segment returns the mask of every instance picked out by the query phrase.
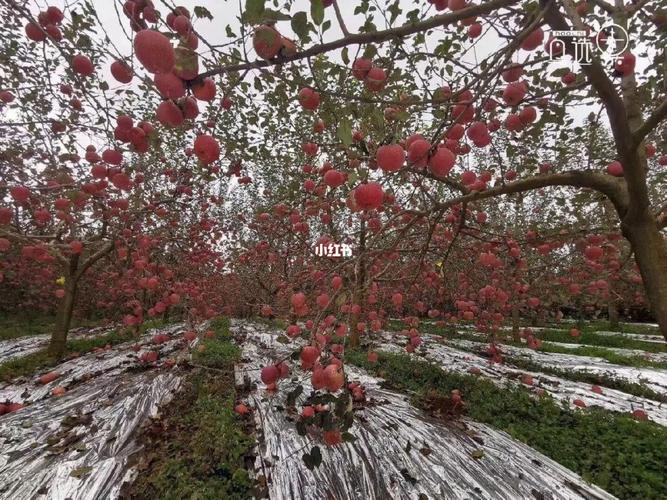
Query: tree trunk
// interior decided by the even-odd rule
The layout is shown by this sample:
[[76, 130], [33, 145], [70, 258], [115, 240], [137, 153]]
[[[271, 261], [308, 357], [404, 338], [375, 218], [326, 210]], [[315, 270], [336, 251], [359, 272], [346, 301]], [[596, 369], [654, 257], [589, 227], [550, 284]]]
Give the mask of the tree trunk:
[[520, 329], [520, 323], [519, 308], [517, 304], [513, 302], [511, 311], [512, 323], [512, 332], [513, 340], [517, 343], [520, 339], [519, 331]]
[[667, 243], [658, 229], [655, 221], [650, 213], [646, 213], [641, 221], [621, 224], [623, 233], [630, 242], [635, 256], [635, 260], [639, 268], [652, 312], [659, 326], [661, 334], [667, 339]]
[[65, 353], [67, 337], [71, 322], [76, 296], [77, 288], [77, 284], [75, 280], [71, 275], [66, 278], [65, 294], [59, 309], [56, 325], [51, 337], [48, 351], [50, 355], [57, 358], [61, 358]]
[[52, 334], [48, 350], [50, 356], [61, 358], [65, 352], [67, 337], [71, 322], [76, 296], [79, 274], [77, 273], [79, 265], [79, 254], [75, 254], [70, 257], [68, 270], [65, 277], [65, 294], [60, 305], [55, 328]]
[[608, 313], [609, 325], [610, 329], [614, 330], [618, 328], [619, 324], [619, 318], [618, 307], [616, 301], [613, 297], [610, 297], [608, 303]]
[[[359, 258], [356, 270], [355, 290], [354, 294], [353, 303], [363, 307], [362, 304], [365, 300], [366, 263], [365, 258], [366, 230], [365, 220], [361, 220], [358, 252], [359, 250]], [[353, 313], [351, 320], [350, 329], [349, 346], [354, 349], [360, 345], [360, 333], [357, 329], [357, 325], [361, 316]]]

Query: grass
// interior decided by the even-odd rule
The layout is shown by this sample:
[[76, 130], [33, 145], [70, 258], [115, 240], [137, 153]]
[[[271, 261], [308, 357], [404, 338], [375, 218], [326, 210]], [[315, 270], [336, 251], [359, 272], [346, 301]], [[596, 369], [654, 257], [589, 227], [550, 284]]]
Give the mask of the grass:
[[229, 321], [225, 318], [215, 318], [210, 325], [210, 329], [216, 333], [214, 339], [203, 339], [204, 351], [196, 351], [193, 355], [193, 361], [204, 366], [221, 370], [229, 370], [233, 371], [234, 364], [240, 360], [241, 354], [240, 348], [236, 345], [232, 343], [232, 338], [229, 329]]
[[8, 382], [18, 377], [29, 376], [57, 365], [57, 360], [49, 355], [46, 349], [44, 349], [21, 357], [14, 358], [0, 364], [0, 381]]
[[[581, 333], [579, 337], [571, 337], [569, 330], [557, 329], [534, 330], [533, 332], [536, 337], [543, 341], [575, 344], [579, 344], [583, 347], [589, 346], [621, 348], [628, 349], [636, 349], [656, 353], [667, 352], [667, 344], [663, 343], [649, 342], [621, 336], [602, 335], [591, 330], [584, 329], [580, 329]], [[422, 330], [438, 333], [438, 330], [434, 325], [425, 325]], [[467, 336], [471, 339], [476, 338], [469, 334]], [[511, 335], [507, 333], [507, 338], [511, 340]], [[455, 333], [461, 335], [466, 336], [466, 334]], [[443, 329], [439, 329], [441, 334]]]
[[[653, 344], [653, 348], [660, 346], [656, 352], [667, 352], [667, 345], [647, 342], [641, 340], [618, 336], [601, 335], [597, 332], [618, 332], [636, 335], [661, 335], [658, 328], [641, 324], [620, 323], [618, 327], [611, 327], [608, 321], [600, 320], [593, 321], [553, 323], [544, 325], [545, 330], [534, 330], [538, 337], [542, 338], [542, 332], [554, 332], [563, 339], [559, 341], [568, 342], [577, 341], [569, 335], [570, 328], [578, 328], [582, 334], [578, 341], [582, 343], [592, 343], [596, 345], [605, 345], [611, 347], [621, 347], [651, 350], [651, 348], [645, 348], [645, 344]], [[420, 329], [434, 333], [440, 333], [444, 330], [453, 330], [455, 326], [449, 325], [445, 329], [436, 327], [433, 322], [420, 321]], [[399, 330], [405, 327], [401, 320], [390, 320], [387, 327], [392, 330]], [[461, 321], [458, 326], [465, 326], [474, 327], [474, 322]], [[522, 324], [520, 328], [532, 328], [531, 324]], [[588, 337], [588, 342], [582, 339]]]
[[[549, 343], [543, 343], [537, 351], [539, 352], [565, 354], [586, 357], [596, 357], [604, 359], [613, 364], [635, 367], [639, 367], [659, 369], [667, 369], [667, 362], [658, 361], [654, 361], [638, 355], [629, 356], [617, 353], [607, 348], [595, 346], [580, 346], [571, 348]], [[448, 339], [458, 339], [469, 340], [475, 342], [483, 342], [482, 338], [471, 335], [452, 334], [447, 336]], [[517, 342], [512, 340], [498, 339], [503, 344], [521, 348], [529, 349], [525, 343]], [[461, 346], [456, 346], [457, 349], [478, 353], [483, 350], [483, 347], [467, 349]]]
[[271, 319], [261, 316], [252, 317], [252, 321], [272, 327], [272, 328], [285, 330], [289, 325], [290, 323], [280, 318], [271, 318]]
[[574, 411], [558, 404], [548, 396], [536, 398], [523, 388], [502, 388], [485, 379], [471, 375], [443, 371], [439, 366], [401, 354], [380, 353], [378, 363], [372, 364], [367, 361], [365, 352], [347, 351], [346, 360], [384, 378], [389, 387], [402, 391], [413, 392], [416, 405], [427, 408], [433, 398], [448, 398], [453, 389], [459, 390], [466, 404], [466, 413], [471, 418], [506, 432], [621, 499], [650, 499], [667, 498], [667, 484], [664, 480], [664, 465], [667, 461], [667, 429], [652, 422], [637, 422], [627, 415], [592, 408]]
[[196, 499], [241, 499], [254, 498], [254, 484], [248, 474], [246, 466], [250, 463], [254, 441], [248, 434], [247, 422], [233, 412], [237, 396], [235, 388], [233, 366], [240, 360], [241, 350], [232, 343], [227, 320], [217, 318], [210, 326], [216, 333], [216, 338], [203, 340], [204, 352], [194, 351], [193, 362], [213, 370], [197, 369], [186, 379], [184, 390], [165, 408], [160, 411], [163, 415], [159, 435], [155, 437], [150, 429], [139, 439], [145, 442], [141, 463], [147, 464], [135, 481], [122, 495], [127, 498]]
[[667, 362], [653, 361], [641, 356], [629, 356], [618, 353], [603, 347], [593, 346], [582, 346], [575, 348], [569, 348], [557, 345], [549, 344], [543, 344], [538, 350], [542, 352], [561, 353], [579, 356], [596, 357], [600, 357], [614, 364], [636, 367], [642, 367], [662, 369], [667, 369]]
[[[31, 376], [38, 372], [45, 371], [57, 365], [59, 360], [49, 355], [47, 349], [41, 350], [0, 363], [0, 380], [7, 381], [23, 376]], [[98, 336], [72, 339], [67, 342], [65, 357], [75, 354], [82, 354], [107, 345], [115, 345], [135, 339], [134, 333], [129, 330], [122, 330], [118, 331], [112, 331], [106, 334]], [[139, 334], [143, 335], [146, 331], [164, 325], [162, 320], [153, 320], [143, 323], [139, 330]]]
[[[659, 328], [652, 326], [648, 326], [644, 324], [632, 323], [620, 323], [613, 327], [608, 320], [595, 320], [589, 321], [577, 322], [579, 330], [591, 332], [602, 331], [612, 331], [642, 335], [660, 335]], [[576, 323], [572, 323], [572, 327], [574, 327]]]
[[582, 330], [579, 337], [574, 338], [565, 330], [541, 330], [534, 332], [539, 339], [545, 341], [608, 347], [631, 349], [637, 349], [656, 353], [667, 352], [667, 344], [663, 343], [649, 342], [639, 340], [622, 336], [601, 335], [590, 331]]
[[[49, 355], [47, 349], [41, 349], [41, 350], [19, 357], [14, 358], [0, 364], [0, 380], [7, 381], [23, 376], [30, 376], [40, 371], [44, 371], [57, 365], [59, 360]], [[114, 331], [104, 335], [95, 337], [76, 339], [71, 340], [67, 342], [66, 352], [66, 356], [71, 355], [76, 353], [80, 354], [89, 352], [96, 348], [105, 346], [109, 344], [113, 345], [128, 341], [134, 338], [132, 335], [126, 332], [118, 332]]]
[[[6, 340], [26, 336], [49, 334], [53, 331], [56, 322], [56, 318], [52, 316], [2, 316], [0, 319], [0, 340]], [[96, 321], [83, 319], [73, 319], [72, 323], [72, 328], [84, 326], [92, 326]]]

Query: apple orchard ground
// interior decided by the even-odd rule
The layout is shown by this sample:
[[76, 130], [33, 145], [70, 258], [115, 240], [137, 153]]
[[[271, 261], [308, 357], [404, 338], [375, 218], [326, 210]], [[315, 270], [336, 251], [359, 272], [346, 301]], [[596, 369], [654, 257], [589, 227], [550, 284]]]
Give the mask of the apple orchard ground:
[[[350, 441], [331, 448], [299, 434], [284, 398], [302, 377], [297, 368], [276, 394], [267, 393], [259, 380], [259, 367], [297, 347], [283, 342], [282, 329], [264, 322], [233, 321], [223, 341], [185, 338], [183, 325], [167, 325], [145, 332], [140, 340], [113, 337], [109, 329], [78, 329], [72, 340], [80, 350], [93, 349], [54, 366], [39, 366], [39, 354], [47, 340], [44, 334], [0, 340], [1, 399], [25, 405], [22, 409], [0, 416], [2, 498], [28, 498], [40, 491], [54, 497], [113, 497], [163, 493], [172, 487], [183, 497], [205, 491], [250, 497], [288, 498], [297, 490], [306, 498], [320, 498], [324, 491], [339, 498], [409, 498], [422, 494], [430, 498], [465, 498], [474, 493], [486, 498], [528, 498], [534, 491], [557, 498], [612, 498], [660, 498], [665, 492], [660, 470], [664, 466], [667, 416], [667, 353], [652, 328], [627, 327], [623, 332], [609, 332], [590, 324], [580, 342], [559, 342], [566, 329], [544, 331], [545, 348], [537, 352], [518, 345], [505, 344], [506, 364], [490, 364], [484, 353], [484, 339], [471, 330], [440, 332], [429, 326], [420, 351], [406, 356], [398, 333], [386, 330], [377, 340], [378, 363], [368, 363], [365, 353], [349, 353], [348, 377], [364, 386], [366, 400], [354, 404], [358, 420], [350, 430]], [[203, 464], [218, 444], [230, 452], [224, 455], [233, 479], [204, 478], [188, 469], [187, 463]], [[452, 387], [462, 391], [464, 412], [450, 411], [443, 402]], [[180, 460], [161, 462], [161, 434], [183, 455]], [[311, 471], [305, 466], [302, 455], [316, 446], [322, 463]], [[40, 385], [38, 375], [57, 371], [57, 379]], [[201, 357], [192, 346], [209, 341], [208, 355]], [[212, 449], [184, 439], [208, 436]], [[250, 412], [241, 417], [231, 410], [241, 400]], [[294, 402], [297, 409], [310, 391], [307, 386]], [[235, 438], [233, 447], [219, 435], [221, 431]], [[182, 426], [195, 410], [198, 423]], [[34, 372], [20, 364], [35, 358]], [[166, 430], [146, 437], [157, 424]], [[158, 352], [158, 360], [147, 359], [146, 352]], [[54, 387], [65, 388], [64, 395], [54, 396]], [[221, 427], [206, 428], [202, 422], [212, 421]]]

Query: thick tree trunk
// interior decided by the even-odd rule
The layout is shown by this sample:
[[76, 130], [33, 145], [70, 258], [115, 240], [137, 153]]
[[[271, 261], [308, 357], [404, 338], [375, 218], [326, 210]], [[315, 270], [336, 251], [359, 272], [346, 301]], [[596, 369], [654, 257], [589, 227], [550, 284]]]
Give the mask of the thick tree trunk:
[[652, 312], [659, 326], [661, 334], [667, 339], [667, 242], [658, 229], [654, 219], [647, 213], [643, 220], [636, 223], [626, 223], [622, 224], [623, 233], [631, 243], [634, 253], [636, 262], [639, 268]]
[[65, 352], [67, 337], [71, 322], [76, 297], [77, 287], [76, 281], [69, 275], [65, 285], [65, 295], [62, 300], [59, 310], [56, 325], [51, 337], [48, 351], [50, 355], [57, 358], [61, 358]]

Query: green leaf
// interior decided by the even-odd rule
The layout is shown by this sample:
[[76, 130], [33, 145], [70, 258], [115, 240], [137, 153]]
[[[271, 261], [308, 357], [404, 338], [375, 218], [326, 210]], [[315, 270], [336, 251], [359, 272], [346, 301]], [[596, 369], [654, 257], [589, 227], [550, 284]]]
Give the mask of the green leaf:
[[392, 25], [399, 15], [401, 11], [398, 0], [395, 1], [395, 2], [386, 9], [391, 14], [390, 19], [390, 25], [391, 23]]
[[311, 16], [314, 22], [317, 26], [321, 25], [324, 20], [324, 6], [322, 0], [311, 0]]
[[310, 454], [314, 467], [318, 467], [322, 462], [322, 458], [321, 451], [319, 447], [320, 446], [314, 446], [311, 451]]
[[365, 47], [363, 54], [363, 58], [371, 59], [377, 55], [377, 49], [374, 45], [370, 44]]
[[352, 143], [352, 128], [350, 122], [344, 117], [339, 124], [337, 131], [337, 137], [341, 142], [347, 146], [350, 146]]
[[346, 66], [349, 65], [350, 61], [349, 56], [349, 52], [348, 47], [344, 47], [341, 52], [341, 57], [343, 61]]
[[297, 385], [294, 390], [290, 391], [288, 394], [286, 403], [288, 407], [292, 407], [296, 404], [296, 399], [301, 395], [303, 391], [303, 386], [301, 385]]
[[322, 461], [322, 457], [320, 449], [318, 446], [314, 446], [309, 453], [304, 453], [302, 456], [303, 461], [308, 469], [311, 470], [321, 465]]
[[211, 20], [214, 18], [208, 9], [202, 6], [195, 6], [193, 10], [194, 12], [195, 17], [200, 18], [205, 18]]
[[327, 411], [325, 412], [319, 412], [322, 417], [321, 426], [323, 430], [328, 431], [333, 430], [337, 428], [337, 423], [335, 422], [333, 413]]
[[309, 32], [308, 25], [308, 21], [306, 12], [300, 11], [292, 16], [291, 25], [293, 31], [302, 39], [307, 37]]
[[356, 440], [357, 439], [355, 436], [348, 432], [343, 432], [342, 435], [342, 441], [345, 442], [352, 442]]
[[271, 9], [264, 9], [264, 10], [261, 16], [264, 21], [283, 21], [292, 20], [291, 16], [282, 13]]
[[376, 128], [381, 128], [384, 126], [385, 122], [384, 116], [383, 112], [375, 107], [374, 107], [372, 111], [371, 110], [370, 118], [373, 124]]
[[254, 81], [254, 85], [255, 89], [262, 93], [263, 90], [263, 86], [261, 81], [260, 78], [256, 77], [255, 77]]
[[346, 431], [351, 428], [354, 422], [354, 413], [350, 411], [351, 412], [348, 412], [344, 415], [342, 428], [345, 432]]
[[336, 400], [334, 411], [337, 417], [342, 418], [347, 410], [349, 402], [349, 393], [345, 393]]
[[533, 1], [532, 1], [523, 5], [524, 11], [528, 13], [534, 12], [538, 10], [539, 6], [537, 2]]
[[313, 468], [313, 463], [311, 457], [309, 453], [305, 453], [302, 455], [302, 459], [304, 463], [309, 470], [312, 470]]
[[263, 13], [265, 9], [265, 0], [246, 0], [245, 15], [246, 21], [251, 24], [255, 23], [261, 20]]

